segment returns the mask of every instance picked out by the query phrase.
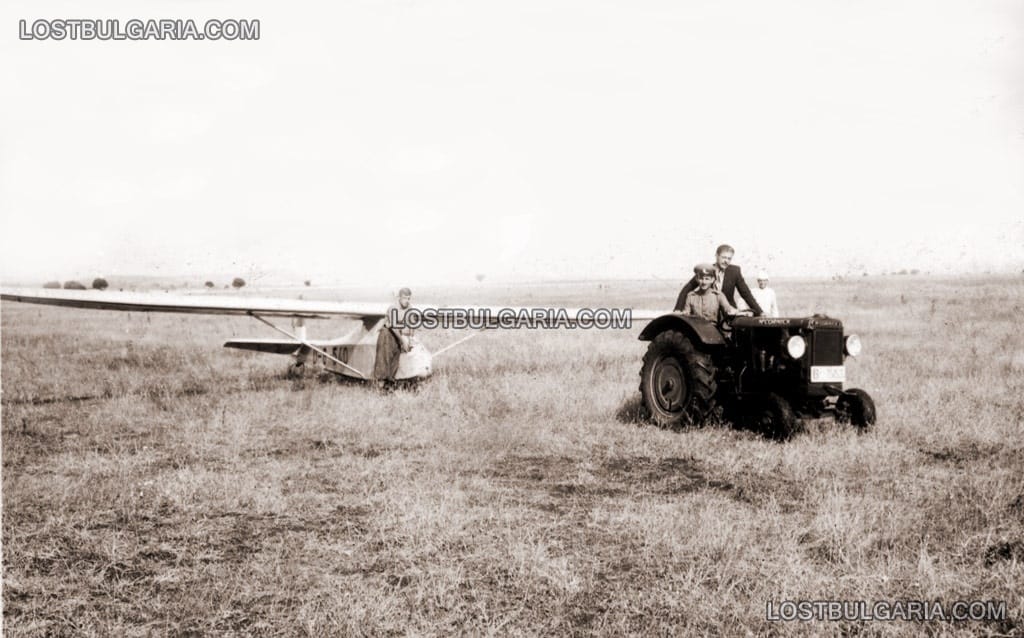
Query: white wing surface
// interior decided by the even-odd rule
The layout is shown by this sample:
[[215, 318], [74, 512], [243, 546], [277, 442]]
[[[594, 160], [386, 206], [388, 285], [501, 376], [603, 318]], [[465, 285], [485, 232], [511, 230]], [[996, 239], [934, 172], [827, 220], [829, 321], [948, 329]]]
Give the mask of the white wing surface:
[[[344, 302], [224, 295], [122, 292], [118, 291], [11, 288], [2, 290], [1, 299], [20, 302], [67, 307], [124, 311], [305, 318], [343, 317], [373, 322], [384, 317], [390, 304], [366, 302]], [[418, 317], [424, 319], [432, 317], [445, 326], [452, 327], [452, 319], [466, 320], [466, 327], [519, 328], [570, 328], [599, 325], [611, 318], [609, 311], [617, 318], [636, 322], [649, 321], [665, 312], [627, 308], [591, 309], [548, 307], [450, 306], [413, 304]]]
[[256, 315], [266, 317], [318, 318], [341, 317], [366, 320], [384, 318], [389, 304], [385, 303], [338, 302], [294, 299], [217, 295], [187, 295], [168, 293], [144, 293], [89, 290], [21, 289], [12, 288], [1, 291], [0, 298], [6, 300], [38, 304], [79, 308], [142, 312], [158, 312], [227, 315]]

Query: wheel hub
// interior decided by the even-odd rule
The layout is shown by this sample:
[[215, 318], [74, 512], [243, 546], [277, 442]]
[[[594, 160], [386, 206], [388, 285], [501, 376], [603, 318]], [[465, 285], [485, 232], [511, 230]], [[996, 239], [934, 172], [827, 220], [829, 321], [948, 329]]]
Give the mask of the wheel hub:
[[667, 412], [675, 412], [680, 410], [683, 406], [686, 395], [686, 384], [683, 372], [677, 360], [673, 358], [663, 358], [658, 364], [654, 378], [654, 393], [659, 408]]

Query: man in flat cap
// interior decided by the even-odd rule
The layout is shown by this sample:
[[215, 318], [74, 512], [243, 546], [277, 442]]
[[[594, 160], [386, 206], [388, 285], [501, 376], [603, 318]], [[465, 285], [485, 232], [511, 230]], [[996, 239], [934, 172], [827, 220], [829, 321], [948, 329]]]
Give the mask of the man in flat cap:
[[722, 292], [714, 288], [715, 278], [715, 270], [713, 264], [701, 263], [694, 268], [694, 277], [698, 283], [697, 288], [688, 293], [681, 309], [684, 314], [702, 317], [708, 321], [717, 323], [722, 314], [733, 316], [738, 313], [737, 309], [731, 305]]
[[[411, 350], [413, 330], [404, 324], [404, 316], [411, 306], [411, 289], [403, 287], [398, 293], [398, 303], [390, 308], [385, 316], [384, 323], [378, 335], [374, 365], [373, 378], [380, 384], [393, 383], [398, 369], [400, 353]], [[393, 323], [393, 319], [398, 320]]]
[[[763, 310], [751, 293], [741, 274], [740, 266], [730, 265], [735, 252], [731, 246], [723, 244], [716, 249], [716, 260], [713, 266], [714, 278], [713, 287], [724, 294], [729, 303], [735, 307], [735, 291], [739, 291], [741, 297], [757, 317], [764, 314]], [[683, 288], [677, 299], [674, 310], [681, 311], [685, 304], [687, 295], [699, 286], [696, 274]]]

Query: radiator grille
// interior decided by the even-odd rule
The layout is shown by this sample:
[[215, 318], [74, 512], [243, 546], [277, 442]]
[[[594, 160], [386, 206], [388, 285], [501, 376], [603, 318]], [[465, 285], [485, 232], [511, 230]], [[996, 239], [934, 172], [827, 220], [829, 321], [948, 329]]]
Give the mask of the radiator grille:
[[843, 361], [843, 339], [841, 330], [818, 329], [814, 331], [812, 351], [812, 365], [842, 365]]

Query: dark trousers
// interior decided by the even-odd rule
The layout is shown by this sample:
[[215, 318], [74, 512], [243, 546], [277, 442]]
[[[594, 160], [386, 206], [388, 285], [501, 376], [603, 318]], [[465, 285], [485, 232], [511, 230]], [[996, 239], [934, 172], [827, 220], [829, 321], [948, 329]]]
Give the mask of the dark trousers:
[[401, 353], [401, 345], [391, 329], [384, 327], [379, 331], [376, 349], [373, 377], [378, 380], [394, 381], [399, 365], [399, 357]]

